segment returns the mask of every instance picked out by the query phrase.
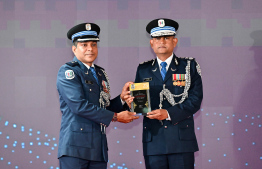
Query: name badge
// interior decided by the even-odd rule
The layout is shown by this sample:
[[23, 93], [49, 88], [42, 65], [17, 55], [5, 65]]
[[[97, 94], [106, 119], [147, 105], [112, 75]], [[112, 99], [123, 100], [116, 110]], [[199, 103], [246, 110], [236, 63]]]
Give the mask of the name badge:
[[88, 84], [94, 84], [92, 83], [94, 82], [90, 81], [85, 80], [85, 83]]
[[148, 78], [144, 78], [143, 80], [144, 82], [151, 81], [152, 81], [152, 77]]

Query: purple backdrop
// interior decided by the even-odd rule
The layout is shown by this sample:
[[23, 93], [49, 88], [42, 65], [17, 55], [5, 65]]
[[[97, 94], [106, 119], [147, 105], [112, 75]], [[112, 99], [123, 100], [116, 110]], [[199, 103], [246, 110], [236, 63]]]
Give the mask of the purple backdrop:
[[[261, 81], [262, 67], [262, 0], [224, 0], [220, 1], [210, 0], [65, 0], [0, 0], [0, 53], [1, 58], [0, 67], [1, 76], [0, 85], [0, 169], [22, 168], [33, 169], [37, 168], [58, 169], [57, 150], [61, 116], [56, 88], [56, 77], [59, 67], [73, 58], [70, 41], [66, 37], [67, 31], [76, 24], [84, 22], [96, 22], [101, 28], [98, 57], [95, 63], [105, 68], [110, 80], [112, 94], [113, 98], [120, 93], [125, 82], [134, 80], [137, 66], [141, 62], [155, 58], [154, 54], [149, 45], [149, 37], [144, 29], [150, 20], [157, 18], [164, 17], [176, 20], [181, 24], [178, 33], [178, 45], [174, 52], [180, 57], [194, 57], [201, 66], [204, 90], [204, 97], [201, 109], [195, 116], [195, 126], [200, 149], [196, 154], [195, 169], [260, 169], [262, 165], [262, 116]], [[112, 123], [107, 130], [109, 149], [109, 157], [108, 168], [123, 169], [145, 169], [142, 153], [142, 118], [129, 124]]]

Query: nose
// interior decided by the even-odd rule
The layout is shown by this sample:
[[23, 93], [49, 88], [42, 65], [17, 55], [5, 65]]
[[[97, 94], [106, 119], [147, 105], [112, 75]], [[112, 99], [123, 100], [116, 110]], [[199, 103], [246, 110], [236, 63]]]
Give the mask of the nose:
[[165, 37], [161, 37], [160, 39], [160, 43], [164, 43], [165, 41]]
[[88, 51], [92, 51], [93, 47], [91, 45], [87, 45], [87, 49]]

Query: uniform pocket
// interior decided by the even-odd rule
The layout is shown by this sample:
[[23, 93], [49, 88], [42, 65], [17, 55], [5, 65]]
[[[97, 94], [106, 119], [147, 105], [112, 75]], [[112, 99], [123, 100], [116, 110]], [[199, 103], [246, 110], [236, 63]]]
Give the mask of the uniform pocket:
[[98, 93], [100, 90], [99, 86], [95, 83], [97, 82], [89, 81], [85, 80], [85, 85], [84, 86], [86, 91], [91, 94], [94, 93]]
[[82, 123], [72, 122], [70, 126], [70, 133], [69, 144], [75, 146], [91, 148], [92, 144], [92, 124], [88, 124]]
[[189, 122], [190, 123], [184, 123], [179, 125], [179, 134], [180, 140], [195, 140], [196, 138], [194, 130], [194, 124]]
[[152, 141], [152, 137], [151, 132], [146, 128], [148, 127], [144, 126], [143, 131], [142, 143], [143, 142], [151, 142]]

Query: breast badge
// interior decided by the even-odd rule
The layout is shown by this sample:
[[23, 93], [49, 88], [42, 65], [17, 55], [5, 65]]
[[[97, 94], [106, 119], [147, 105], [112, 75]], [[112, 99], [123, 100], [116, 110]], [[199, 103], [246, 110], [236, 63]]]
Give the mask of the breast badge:
[[108, 83], [106, 81], [102, 80], [103, 91], [107, 93], [109, 93], [108, 87]]
[[99, 99], [100, 107], [105, 109], [106, 107], [110, 105], [110, 85], [108, 77], [106, 73], [103, 69], [100, 69], [103, 73], [106, 79], [106, 81], [104, 80], [102, 80], [102, 84], [103, 90], [100, 91], [100, 97]]
[[185, 86], [186, 82], [185, 83], [186, 78], [186, 74], [172, 74], [173, 84], [175, 86]]

